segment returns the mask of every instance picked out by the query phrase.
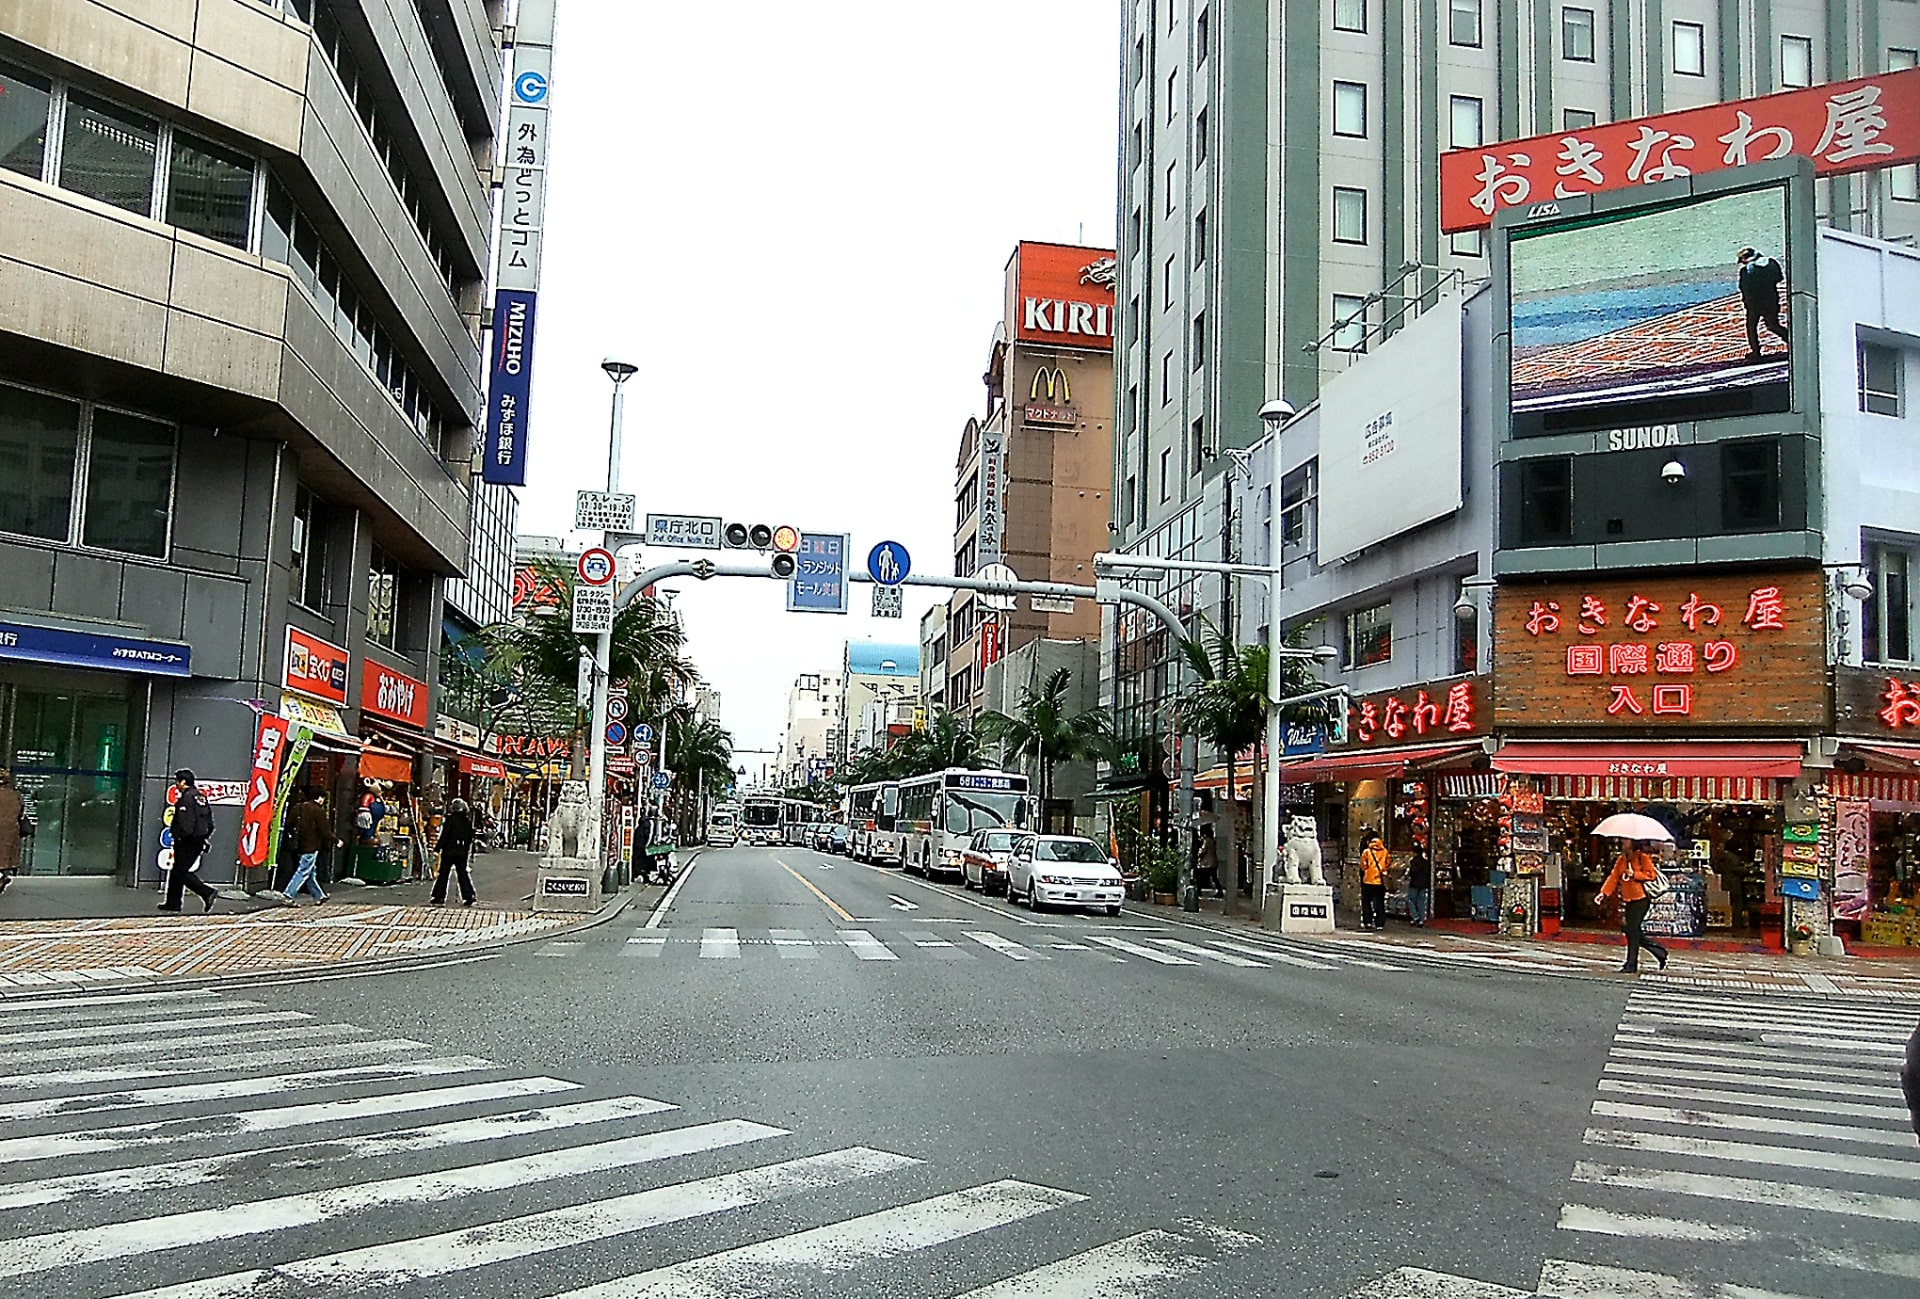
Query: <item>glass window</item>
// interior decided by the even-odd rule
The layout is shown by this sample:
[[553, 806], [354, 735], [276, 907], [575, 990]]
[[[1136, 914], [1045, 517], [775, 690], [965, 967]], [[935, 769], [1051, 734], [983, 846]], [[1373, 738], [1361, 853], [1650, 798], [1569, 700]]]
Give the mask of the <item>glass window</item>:
[[1793, 88], [1810, 86], [1813, 82], [1813, 44], [1811, 38], [1803, 36], [1783, 35], [1780, 42], [1780, 59], [1779, 80], [1782, 87]]
[[166, 215], [167, 223], [242, 249], [248, 247], [254, 178], [253, 161], [177, 129], [173, 132]]
[[51, 101], [51, 85], [46, 80], [0, 63], [0, 167], [37, 179], [43, 176]]
[[1355, 32], [1365, 32], [1367, 28], [1366, 0], [1333, 0], [1333, 25], [1336, 30]]
[[1888, 71], [1898, 71], [1914, 68], [1920, 61], [1920, 52], [1913, 48], [1890, 47], [1887, 52], [1886, 66]]
[[260, 255], [268, 260], [291, 264], [294, 222], [294, 210], [291, 197], [276, 183], [269, 180], [267, 187], [264, 222], [262, 227], [259, 248]]
[[1335, 187], [1333, 193], [1333, 239], [1337, 242], [1364, 245], [1367, 241], [1367, 192], [1362, 188]]
[[1520, 473], [1520, 539], [1522, 545], [1536, 545], [1571, 540], [1573, 535], [1571, 488], [1571, 459], [1566, 457], [1531, 458], [1522, 462]]
[[1195, 18], [1195, 44], [1198, 63], [1204, 61], [1208, 55], [1210, 42], [1210, 11], [1203, 9]]
[[1595, 61], [1595, 15], [1592, 9], [1569, 6], [1562, 10], [1562, 56], [1570, 61], [1591, 62]]
[[94, 410], [88, 460], [83, 543], [87, 546], [157, 557], [167, 552], [176, 440], [173, 426], [115, 411]]
[[1450, 248], [1455, 255], [1478, 258], [1484, 255], [1483, 231], [1476, 229], [1457, 232], [1450, 236]]
[[1367, 303], [1363, 296], [1335, 294], [1332, 300], [1332, 313], [1334, 328], [1331, 337], [1333, 347], [1344, 351], [1361, 352], [1366, 350], [1366, 328], [1365, 315]]
[[1481, 0], [1450, 0], [1450, 17], [1449, 40], [1454, 45], [1477, 47], [1482, 44], [1481, 29]]
[[1367, 87], [1361, 83], [1337, 81], [1333, 85], [1333, 132], [1337, 135], [1364, 138], [1367, 133]]
[[1191, 330], [1191, 349], [1192, 355], [1191, 368], [1197, 371], [1204, 366], [1206, 347], [1206, 318], [1204, 309], [1193, 318]]
[[1280, 527], [1283, 552], [1296, 547], [1312, 545], [1317, 514], [1317, 461], [1311, 461], [1283, 477], [1281, 488], [1281, 512]]
[[1177, 192], [1176, 182], [1177, 174], [1177, 163], [1169, 163], [1166, 173], [1166, 213], [1170, 215], [1176, 210]]
[[1177, 259], [1173, 256], [1169, 256], [1166, 260], [1163, 267], [1163, 298], [1165, 302], [1170, 303], [1173, 295], [1173, 288], [1175, 280], [1175, 269]]
[[1484, 129], [1484, 116], [1483, 101], [1476, 96], [1450, 96], [1450, 147], [1455, 149], [1477, 147], [1483, 143]]
[[1454, 614], [1454, 638], [1453, 673], [1458, 674], [1470, 674], [1478, 671], [1479, 604], [1474, 602], [1465, 617]]
[[152, 214], [159, 123], [73, 91], [67, 96], [59, 182], [62, 187], [137, 214]]
[[1194, 146], [1196, 163], [1204, 163], [1208, 157], [1207, 109], [1201, 108], [1195, 116], [1195, 139]]
[[398, 648], [400, 576], [396, 563], [380, 547], [372, 550], [368, 596], [368, 638], [387, 648]]
[[1197, 465], [1205, 456], [1204, 419], [1196, 418], [1190, 426], [1190, 459]]
[[304, 487], [297, 494], [293, 523], [292, 563], [294, 583], [294, 598], [303, 605], [317, 611], [325, 607], [329, 591], [328, 575], [330, 548], [329, 522], [325, 503]]
[[1595, 125], [1597, 120], [1596, 114], [1590, 110], [1567, 108], [1563, 111], [1563, 129], [1571, 131], [1589, 128]]
[[1170, 402], [1173, 395], [1173, 382], [1172, 378], [1173, 370], [1173, 352], [1169, 350], [1163, 354], [1162, 375], [1162, 396], [1163, 404]]
[[1196, 266], [1204, 265], [1207, 257], [1207, 213], [1203, 210], [1195, 215], [1193, 234], [1193, 261]]
[[1902, 415], [1902, 353], [1896, 348], [1862, 342], [1858, 347], [1859, 409], [1868, 413], [1896, 417]]
[[1166, 120], [1170, 123], [1175, 120], [1177, 107], [1177, 83], [1178, 69], [1168, 73], [1166, 96], [1167, 104], [1167, 113]]
[[0, 387], [0, 462], [9, 468], [0, 477], [0, 531], [57, 541], [69, 539], [81, 411], [77, 403], [9, 387]]
[[1350, 613], [1346, 620], [1348, 657], [1346, 667], [1355, 668], [1386, 662], [1391, 658], [1392, 642], [1391, 603], [1382, 604]]
[[1161, 450], [1159, 462], [1159, 500], [1164, 503], [1169, 499], [1170, 489], [1170, 464], [1171, 448]]
[[1705, 35], [1703, 24], [1675, 21], [1671, 28], [1672, 66], [1674, 72], [1681, 75], [1705, 76]]
[[1874, 593], [1862, 604], [1862, 657], [1869, 662], [1910, 662], [1913, 658], [1911, 571], [1913, 564], [1911, 550], [1889, 545], [1875, 545], [1868, 548], [1866, 563]]
[[1771, 439], [1725, 444], [1722, 451], [1722, 497], [1723, 527], [1730, 530], [1778, 527], [1781, 520], [1779, 444]]

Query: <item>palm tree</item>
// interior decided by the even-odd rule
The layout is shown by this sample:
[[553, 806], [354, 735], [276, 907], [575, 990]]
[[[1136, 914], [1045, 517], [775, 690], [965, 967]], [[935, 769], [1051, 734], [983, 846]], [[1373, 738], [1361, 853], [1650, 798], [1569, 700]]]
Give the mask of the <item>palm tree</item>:
[[709, 719], [691, 717], [670, 724], [661, 751], [667, 770], [671, 772], [676, 795], [681, 796], [682, 830], [690, 839], [695, 828], [684, 823], [689, 815], [699, 816], [704, 824], [704, 811], [711, 797], [725, 794], [734, 784], [730, 733]]
[[905, 738], [896, 749], [903, 767], [901, 778], [955, 768], [978, 769], [983, 761], [980, 740], [968, 723], [956, 713], [943, 711], [933, 715], [925, 729]]
[[990, 742], [998, 742], [1007, 758], [1036, 765], [1041, 806], [1044, 810], [1051, 796], [1053, 772], [1057, 763], [1092, 756], [1105, 719], [1104, 711], [1098, 708], [1069, 713], [1067, 695], [1072, 672], [1063, 667], [1052, 672], [1037, 690], [1031, 683], [1024, 687], [1014, 715], [990, 711], [979, 717], [975, 729]]

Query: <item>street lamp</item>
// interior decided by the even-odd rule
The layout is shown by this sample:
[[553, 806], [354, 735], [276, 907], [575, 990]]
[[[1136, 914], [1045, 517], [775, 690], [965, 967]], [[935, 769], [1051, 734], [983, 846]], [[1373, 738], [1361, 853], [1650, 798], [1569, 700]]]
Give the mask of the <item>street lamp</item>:
[[[596, 635], [589, 730], [589, 814], [594, 830], [590, 841], [599, 846], [602, 860], [595, 865], [605, 866], [606, 800], [606, 713], [610, 682], [611, 634], [610, 629]], [[625, 382], [636, 373], [638, 366], [610, 357], [602, 361], [602, 368], [613, 383], [610, 423], [606, 489], [610, 493], [617, 492], [620, 474]], [[612, 539], [603, 532], [602, 545]]]

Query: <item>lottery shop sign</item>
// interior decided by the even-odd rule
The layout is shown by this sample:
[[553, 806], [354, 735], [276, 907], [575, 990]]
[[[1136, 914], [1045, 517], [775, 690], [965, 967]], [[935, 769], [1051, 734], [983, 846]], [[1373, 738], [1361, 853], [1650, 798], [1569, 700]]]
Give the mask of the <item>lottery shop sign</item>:
[[1333, 747], [1344, 751], [1469, 739], [1485, 734], [1489, 726], [1487, 680], [1480, 676], [1441, 681], [1364, 696], [1350, 702], [1344, 740]]
[[1676, 728], [1694, 723], [1741, 726], [1822, 726], [1827, 716], [1825, 617], [1819, 571], [1733, 574], [1648, 575], [1542, 586], [1500, 586], [1494, 599], [1495, 724], [1501, 727]]

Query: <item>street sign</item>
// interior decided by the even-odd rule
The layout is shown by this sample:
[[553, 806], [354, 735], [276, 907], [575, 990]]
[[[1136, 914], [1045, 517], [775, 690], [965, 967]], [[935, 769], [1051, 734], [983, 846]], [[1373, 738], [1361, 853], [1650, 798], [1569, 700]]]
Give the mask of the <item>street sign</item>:
[[619, 721], [609, 721], [605, 728], [605, 738], [608, 745], [614, 747], [624, 746], [628, 737], [628, 731], [626, 725]]
[[633, 726], [633, 736], [636, 741], [643, 744], [650, 743], [654, 737], [654, 731], [650, 724], [641, 721]]
[[1031, 611], [1038, 613], [1054, 613], [1069, 614], [1073, 612], [1076, 606], [1076, 599], [1072, 596], [1064, 596], [1037, 594], [1031, 594], [1028, 598]]
[[717, 516], [697, 516], [649, 513], [646, 517], [645, 544], [671, 548], [719, 550], [723, 548], [723, 520]]
[[636, 767], [635, 759], [625, 754], [611, 754], [607, 760], [608, 771], [618, 775], [629, 776], [635, 773]]
[[627, 697], [622, 694], [610, 694], [607, 703], [606, 719], [611, 722], [624, 722], [628, 716], [629, 706]]
[[577, 562], [577, 570], [581, 580], [592, 586], [604, 586], [612, 580], [615, 570], [615, 559], [611, 552], [601, 547], [592, 547], [583, 552]]
[[850, 539], [846, 534], [824, 534], [802, 533], [796, 556], [795, 574], [787, 583], [787, 610], [843, 614], [847, 613], [847, 561]]
[[[1020, 580], [1015, 571], [1005, 564], [995, 563], [979, 567], [974, 576], [982, 581], [1012, 583]], [[1017, 604], [1017, 596], [1012, 593], [980, 592], [977, 597], [983, 607], [1001, 612], [1014, 610]]]
[[883, 541], [872, 548], [867, 559], [867, 571], [875, 583], [890, 587], [899, 585], [910, 574], [910, 555], [904, 546], [895, 541]]
[[572, 631], [576, 634], [599, 634], [612, 632], [614, 616], [614, 592], [607, 586], [579, 585], [573, 589]]
[[654, 775], [653, 786], [656, 790], [665, 791], [671, 787], [671, 776], [667, 773], [661, 772]]
[[903, 588], [876, 584], [872, 588], [872, 605], [871, 612], [874, 617], [899, 619], [903, 617], [904, 597]]
[[633, 494], [579, 490], [576, 494], [576, 529], [584, 531], [629, 531], [633, 528], [637, 498]]
[[637, 743], [632, 755], [634, 761], [643, 766], [651, 765], [652, 759], [652, 750], [650, 746], [644, 743]]

